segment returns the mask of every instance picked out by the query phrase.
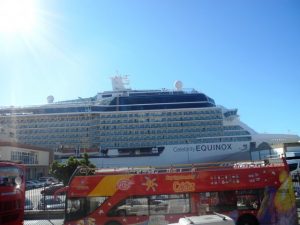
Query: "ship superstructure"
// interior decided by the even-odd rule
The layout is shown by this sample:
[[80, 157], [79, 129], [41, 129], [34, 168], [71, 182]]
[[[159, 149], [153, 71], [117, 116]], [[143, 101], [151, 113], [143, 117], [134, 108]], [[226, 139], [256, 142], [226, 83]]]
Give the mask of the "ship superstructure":
[[[239, 120], [237, 109], [228, 109], [216, 105], [213, 99], [204, 94], [193, 89], [187, 90], [182, 88], [182, 82], [176, 81], [174, 90], [131, 90], [128, 86], [127, 77], [116, 76], [112, 77], [113, 91], [102, 92], [91, 98], [81, 98], [68, 101], [54, 102], [52, 96], [48, 96], [48, 104], [28, 107], [12, 107], [0, 109], [0, 119], [1, 133], [6, 128], [10, 130], [10, 136], [22, 143], [53, 149], [58, 157], [65, 158], [72, 156], [80, 156], [83, 152], [87, 152], [98, 167], [115, 166], [125, 166], [156, 165], [182, 163], [195, 163], [207, 161], [251, 159], [250, 149], [265, 141], [276, 141], [269, 137], [267, 139], [260, 136]], [[280, 138], [276, 137], [277, 141], [284, 142], [299, 140], [298, 135], [285, 135]]]

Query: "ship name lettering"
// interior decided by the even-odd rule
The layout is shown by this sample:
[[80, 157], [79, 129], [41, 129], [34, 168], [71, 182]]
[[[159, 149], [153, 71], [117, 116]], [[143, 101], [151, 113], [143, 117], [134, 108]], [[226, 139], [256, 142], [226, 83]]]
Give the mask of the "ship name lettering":
[[220, 150], [232, 150], [232, 145], [230, 144], [213, 144], [211, 145], [197, 145], [196, 148], [197, 151], [205, 151]]
[[195, 151], [195, 148], [193, 147], [174, 147], [173, 151], [176, 152], [186, 152], [191, 151], [189, 152]]

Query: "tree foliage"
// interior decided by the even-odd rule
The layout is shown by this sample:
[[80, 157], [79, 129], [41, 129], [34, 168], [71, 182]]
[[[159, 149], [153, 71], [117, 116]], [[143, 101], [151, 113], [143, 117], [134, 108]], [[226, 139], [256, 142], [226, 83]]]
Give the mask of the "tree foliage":
[[91, 168], [95, 168], [95, 165], [90, 162], [87, 153], [84, 153], [83, 158], [83, 159], [78, 160], [78, 159], [72, 156], [64, 163], [61, 163], [57, 161], [55, 161], [51, 164], [50, 169], [50, 174], [51, 174], [56, 178], [64, 183], [64, 185], [67, 185], [69, 181], [70, 178], [78, 166], [87, 166]]

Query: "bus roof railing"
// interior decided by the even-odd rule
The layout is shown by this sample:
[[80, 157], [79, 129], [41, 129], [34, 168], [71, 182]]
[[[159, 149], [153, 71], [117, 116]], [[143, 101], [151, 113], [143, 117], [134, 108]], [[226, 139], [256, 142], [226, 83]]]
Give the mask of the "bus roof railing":
[[1, 164], [2, 162], [7, 163], [11, 163], [22, 164], [23, 162], [19, 160], [4, 160], [0, 159]]
[[73, 176], [84, 175], [96, 175], [119, 174], [142, 174], [161, 173], [165, 173], [188, 172], [194, 172], [203, 170], [207, 169], [220, 170], [227, 168], [246, 168], [244, 169], [250, 168], [267, 167], [274, 166], [280, 164], [280, 165], [284, 164], [284, 158], [273, 158], [269, 159], [255, 161], [246, 161], [240, 162], [242, 161], [219, 162], [209, 163], [187, 164], [179, 164], [167, 166], [162, 166], [154, 167], [150, 166], [142, 167], [129, 167], [107, 168], [91, 168], [82, 166], [77, 168], [73, 175]]

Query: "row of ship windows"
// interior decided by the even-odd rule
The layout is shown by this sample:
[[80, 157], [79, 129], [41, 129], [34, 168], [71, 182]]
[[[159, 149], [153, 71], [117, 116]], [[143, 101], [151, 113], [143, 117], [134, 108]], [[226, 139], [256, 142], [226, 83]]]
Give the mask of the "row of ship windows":
[[[70, 139], [69, 141], [65, 140], [63, 141], [64, 145], [67, 145], [74, 148], [88, 148], [92, 145], [94, 146], [98, 146], [102, 148], [108, 148], [121, 147], [125, 148], [130, 147], [149, 147], [166, 145], [177, 144], [194, 144], [209, 143], [230, 142], [251, 141], [251, 137], [247, 136], [243, 137], [221, 138], [194, 139], [193, 140], [181, 139], [175, 139], [160, 141], [143, 141], [135, 142], [121, 141], [117, 141], [113, 143], [111, 141], [107, 140], [99, 140], [99, 139], [92, 144], [90, 142], [86, 142], [78, 141], [78, 139]], [[34, 145], [39, 146], [47, 146], [50, 148], [57, 148], [57, 146], [56, 142], [50, 141], [28, 141], [28, 139], [25, 143]]]
[[221, 131], [223, 130], [221, 126], [208, 126], [204, 127], [193, 127], [177, 129], [172, 127], [170, 128], [165, 127], [165, 129], [151, 129], [153, 128], [147, 130], [135, 129], [108, 129], [104, 132], [103, 130], [97, 129], [91, 129], [89, 133], [89, 129], [85, 128], [79, 129], [75, 128], [66, 130], [64, 129], [56, 129], [51, 130], [41, 129], [42, 130], [35, 129], [19, 131], [17, 133], [18, 136], [26, 135], [39, 134], [55, 134], [59, 135], [64, 134], [78, 134], [79, 136], [89, 134], [93, 135], [100, 134], [101, 136], [110, 135], [111, 135], [111, 131], [116, 135], [140, 134], [159, 133], [172, 133], [193, 132], [198, 132], [217, 131]]
[[40, 123], [36, 123], [36, 122], [24, 124], [17, 124], [17, 126], [16, 127], [20, 129], [25, 128], [40, 128], [55, 127], [53, 128], [60, 127], [73, 127], [75, 126], [80, 127], [89, 126], [94, 123], [90, 122], [74, 122], [70, 121], [68, 122], [58, 122], [52, 123], [54, 122]]
[[[84, 113], [75, 115], [69, 115], [65, 116], [63, 115], [57, 116], [55, 117], [59, 120], [63, 120], [65, 118], [72, 118], [77, 117], [81, 119], [79, 120], [88, 120], [92, 117], [103, 118], [127, 118], [136, 117], [163, 116], [168, 116], [195, 115], [214, 114], [223, 112], [220, 110], [222, 109], [213, 108], [215, 109], [201, 108], [203, 109], [193, 111], [189, 110], [190, 111], [184, 111], [180, 110], [180, 111], [175, 110], [171, 112], [169, 111], [159, 111], [145, 112], [141, 112], [137, 113], [137, 112], [132, 113], [126, 112], [122, 113], [114, 112], [104, 113], [106, 112], [94, 113], [90, 113], [90, 110], [87, 110], [88, 113]], [[39, 115], [41, 116], [35, 116], [34, 120], [42, 121], [53, 120], [53, 116], [44, 116]], [[21, 121], [21, 122], [26, 120], [25, 117], [21, 118], [17, 118], [13, 116], [12, 115], [12, 119], [16, 121]], [[2, 117], [4, 119], [8, 117]], [[0, 119], [0, 123], [1, 125], [1, 121]]]
[[109, 130], [105, 132], [99, 132], [101, 133], [95, 132], [91, 133], [94, 135], [100, 134], [100, 136], [120, 135], [130, 135], [134, 134], [138, 135], [138, 134], [142, 135], [153, 134], [175, 133], [196, 133], [199, 135], [203, 135], [208, 132], [213, 131], [218, 131], [222, 133], [223, 133], [223, 130], [220, 128], [222, 127], [207, 127], [203, 128], [199, 128], [183, 129], [166, 129], [154, 130], [156, 129], [146, 130]]
[[[149, 135], [145, 136], [145, 135], [124, 136], [112, 134], [104, 136], [93, 136], [90, 140], [88, 135], [84, 137], [83, 136], [75, 135], [46, 135], [42, 136], [30, 137], [20, 136], [19, 139], [21, 140], [28, 141], [43, 140], [47, 141], [48, 140], [52, 140], [59, 143], [64, 142], [70, 139], [74, 139], [76, 143], [77, 142], [84, 142], [84, 141], [93, 143], [98, 140], [105, 140], [105, 142], [118, 141], [130, 141], [139, 140], [143, 141], [150, 140], [157, 140], [180, 139], [199, 139], [205, 137], [207, 137], [222, 136], [222, 133], [214, 132], [209, 132], [204, 135], [200, 135], [197, 133], [192, 134], [171, 135], [173, 134], [165, 135]], [[244, 132], [237, 132], [227, 133], [223, 136], [235, 136], [249, 135], [248, 132], [242, 131]]]
[[98, 142], [97, 144], [103, 148], [111, 148], [118, 147], [120, 148], [125, 147], [123, 148], [130, 147], [143, 147], [160, 146], [168, 144], [168, 145], [175, 144], [197, 144], [210, 143], [229, 142], [231, 142], [250, 141], [252, 139], [249, 137], [239, 137], [229, 139], [231, 138], [222, 139], [222, 140], [218, 138], [217, 139], [213, 139], [193, 140], [184, 140], [186, 141], [175, 139], [163, 142], [162, 141], [158, 141], [154, 142], [154, 141], [134, 142], [127, 142], [121, 143], [115, 142], [112, 146], [111, 143], [104, 143]]
[[154, 128], [158, 128], [177, 127], [185, 127], [204, 126], [215, 125], [222, 126], [222, 121], [208, 121], [204, 122], [200, 121], [193, 121], [195, 122], [176, 123], [172, 123], [158, 124], [160, 123], [154, 124], [143, 124], [121, 125], [123, 124], [118, 125], [114, 125], [98, 126], [93, 129], [99, 130], [103, 130], [120, 129], [135, 129]]
[[[80, 143], [84, 143], [94, 144], [99, 142], [104, 143], [111, 145], [112, 142], [118, 143], [119, 142], [125, 142], [138, 141], [143, 142], [164, 140], [163, 143], [168, 143], [169, 140], [182, 140], [179, 142], [194, 143], [202, 143], [205, 138], [201, 138], [196, 135], [189, 134], [187, 135], [165, 135], [167, 136], [162, 135], [154, 136], [155, 135], [149, 136], [137, 136], [127, 137], [121, 136], [115, 137], [117, 136], [111, 136], [107, 138], [99, 137], [93, 137], [91, 140], [86, 138], [78, 138], [73, 136], [51, 137], [40, 136], [33, 138], [27, 138], [23, 141], [33, 143], [45, 140], [41, 143], [45, 144], [49, 142], [54, 143], [69, 143], [73, 144]], [[221, 138], [217, 137], [215, 138], [210, 138], [210, 140], [214, 142], [228, 141], [232, 141], [246, 137], [225, 137]], [[218, 136], [218, 133], [211, 133], [205, 137]], [[237, 135], [242, 135], [241, 133]]]
[[205, 121], [206, 120], [217, 120], [217, 119], [221, 120], [223, 119], [221, 115], [212, 115], [214, 116], [199, 117], [201, 116], [193, 117], [178, 117], [160, 118], [151, 118], [137, 119], [133, 119], [115, 120], [109, 120], [111, 119], [106, 120], [102, 120], [98, 121], [98, 124], [110, 124], [129, 123], [136, 123], [155, 122], [169, 122], [184, 121], [201, 120]]
[[[53, 140], [53, 142], [58, 143], [67, 142], [65, 141], [70, 141], [70, 139], [75, 140], [75, 142], [88, 142], [92, 143], [98, 140], [105, 140], [105, 142], [120, 141], [131, 141], [138, 140], [142, 141], [151, 140], [159, 140], [180, 139], [197, 139], [205, 137], [217, 136], [217, 137], [222, 135], [219, 133], [213, 132], [211, 132], [206, 135], [191, 134], [173, 135], [155, 135], [141, 136], [137, 135], [133, 136], [113, 136], [112, 138], [112, 135], [106, 136], [95, 136], [89, 139], [88, 135], [85, 137], [73, 135], [51, 136], [40, 136], [28, 138], [24, 137], [19, 137], [20, 140], [28, 141], [43, 140], [47, 141], [48, 140]], [[237, 134], [240, 135], [248, 135], [246, 134]], [[234, 135], [227, 135], [230, 136], [236, 136]]]
[[193, 111], [182, 111], [164, 112], [156, 112], [138, 113], [131, 113], [113, 114], [102, 114], [97, 117], [104, 118], [131, 118], [150, 117], [148, 116], [153, 117], [172, 116], [193, 115], [215, 114], [220, 114], [221, 112], [221, 110], [215, 109], [211, 110], [210, 108], [209, 110]]
[[36, 134], [42, 134], [46, 133], [46, 134], [50, 133], [51, 134], [55, 133], [59, 134], [66, 133], [79, 133], [80, 135], [88, 133], [89, 129], [87, 128], [75, 128], [67, 129], [63, 128], [59, 129], [55, 128], [57, 129], [37, 129], [19, 130], [17, 131], [17, 135], [21, 135], [23, 134], [27, 135]]
[[70, 131], [58, 132], [40, 132], [36, 131], [36, 129], [34, 133], [17, 133], [17, 137], [24, 139], [29, 138], [27, 135], [35, 134], [39, 134], [39, 136], [44, 137], [54, 138], [61, 137], [84, 137], [100, 135], [101, 136], [109, 136], [114, 135], [121, 136], [126, 135], [130, 136], [135, 135], [161, 134], [176, 133], [174, 134], [181, 133], [181, 134], [188, 133], [194, 133], [198, 136], [206, 136], [211, 135], [215, 136], [217, 135], [221, 136], [221, 135], [225, 136], [244, 135], [249, 135], [248, 131], [241, 130], [235, 131], [224, 131], [219, 127], [206, 127], [204, 128], [181, 129], [173, 129], [157, 130], [151, 129], [153, 130], [109, 130], [106, 132], [74, 132]]
[[[135, 130], [141, 132], [142, 132], [144, 128], [149, 129], [153, 132], [154, 128], [162, 128], [170, 130], [174, 128], [182, 127], [181, 126], [177, 124], [169, 124], [169, 127], [165, 124], [160, 124], [162, 125], [145, 126], [118, 126], [120, 127], [112, 126], [108, 126], [102, 127], [102, 129], [99, 127], [94, 127], [90, 129], [88, 128], [89, 127], [81, 128], [71, 128], [67, 129], [65, 128], [57, 129], [59, 128], [51, 129], [38, 129], [18, 130], [17, 133], [18, 135], [25, 134], [29, 134], [50, 133], [89, 133], [89, 129], [92, 133], [97, 133], [101, 131], [105, 131], [106, 132], [110, 130], [115, 130], [113, 131], [118, 132], [121, 134], [130, 131]], [[196, 127], [198, 132], [204, 132], [208, 130], [222, 130], [223, 127], [219, 125], [214, 125], [216, 124], [211, 125], [203, 124], [203, 126], [190, 127], [186, 129], [180, 128], [182, 129], [174, 129], [179, 132], [185, 131], [188, 132], [191, 130], [195, 131]], [[162, 130], [163, 129], [159, 129], [158, 132]], [[143, 132], [148, 132], [147, 130]]]
[[226, 130], [244, 130], [241, 126], [235, 125], [233, 126], [224, 126], [223, 129]]
[[55, 117], [51, 116], [45, 117], [39, 117], [37, 116], [33, 118], [34, 117], [19, 118], [11, 117], [7, 117], [0, 119], [0, 124], [15, 123], [19, 123], [38, 122], [38, 123], [42, 122], [65, 121], [87, 121], [91, 120], [95, 118], [97, 119], [114, 118], [144, 118], [155, 117], [176, 116], [174, 117], [180, 116], [201, 115], [202, 118], [204, 114], [205, 115], [217, 115], [218, 117], [222, 117], [221, 114], [221, 110], [204, 110], [200, 111], [196, 111], [176, 112], [161, 112], [143, 113], [137, 114], [139, 113], [132, 114], [128, 113], [118, 114], [113, 113], [111, 114], [87, 114], [89, 115], [84, 114], [72, 116], [63, 116]]
[[85, 136], [93, 136], [98, 135], [102, 136], [119, 135], [139, 135], [156, 134], [177, 133], [196, 133], [199, 135], [204, 135], [212, 131], [217, 131], [221, 134], [223, 134], [223, 130], [221, 128], [217, 127], [207, 127], [203, 129], [196, 128], [192, 129], [171, 129], [157, 130], [153, 129], [149, 130], [108, 130], [105, 132], [79, 132], [71, 131], [51, 132], [34, 130], [34, 132], [21, 132], [17, 133], [17, 137], [21, 138], [25, 138], [27, 135], [32, 136], [32, 134], [42, 136], [56, 137], [67, 136], [74, 136], [78, 137]]
[[[111, 140], [120, 140], [124, 141], [137, 140], [158, 140], [163, 139], [192, 138], [204, 137], [215, 136], [221, 136], [223, 132], [208, 132], [204, 135], [199, 135], [198, 133], [194, 133], [175, 135], [171, 133], [168, 136], [166, 132], [165, 135], [156, 135], [153, 133], [149, 133], [149, 135], [141, 134], [135, 134], [126, 136], [122, 135], [117, 135], [113, 133], [109, 133], [108, 135], [98, 136], [92, 136], [93, 140], [101, 139], [104, 137], [112, 137], [108, 139]], [[40, 140], [45, 139], [61, 140], [69, 138], [83, 139], [89, 137], [88, 133], [84, 136], [76, 134], [70, 134], [52, 135], [44, 134], [46, 135], [31, 136], [27, 137], [22, 135], [17, 138], [24, 140]], [[160, 133], [163, 134], [165, 133]]]
[[[104, 138], [105, 140], [112, 141], [119, 141], [117, 140], [124, 141], [143, 140], [156, 140], [175, 139], [195, 139], [201, 137], [219, 136], [223, 133], [214, 132], [210, 132], [205, 135], [198, 136], [200, 135], [198, 133], [190, 134], [182, 134], [178, 135], [173, 134], [165, 135], [147, 135], [138, 136], [140, 135], [132, 136], [113, 136], [111, 134], [109, 138]], [[104, 137], [99, 137], [94, 138], [94, 140], [101, 139]]]
[[[172, 133], [193, 132], [197, 132], [218, 131], [222, 131], [224, 128], [224, 131], [242, 131], [242, 128], [238, 126], [226, 127], [219, 126], [213, 125], [202, 127], [196, 126], [198, 127], [193, 127], [177, 129], [173, 127], [178, 127], [174, 123], [172, 127], [166, 127], [161, 124], [161, 126], [147, 127], [136, 127], [132, 126], [124, 128], [119, 126], [117, 130], [115, 127], [107, 127], [105, 132], [101, 132], [100, 135], [104, 136], [112, 134], [109, 131], [113, 130], [114, 135], [121, 135], [136, 134], [141, 133], [139, 134], [158, 133]], [[63, 128], [64, 129], [41, 129], [19, 130], [16, 135], [29, 134], [51, 134], [56, 133], [60, 135], [62, 133], [73, 133], [79, 135], [79, 136], [87, 134], [89, 130], [88, 128], [72, 128], [67, 130]], [[97, 128], [91, 129], [91, 135], [96, 134], [104, 129]], [[167, 130], [158, 129], [157, 130], [151, 128], [160, 128], [158, 127], [167, 128]], [[151, 130], [140, 130], [140, 128], [147, 128]]]
[[[95, 124], [92, 125], [94, 126], [88, 126], [85, 124], [82, 126], [73, 128], [77, 131], [76, 129], [80, 130], [81, 129], [83, 128], [88, 129], [89, 127], [93, 127], [93, 129], [101, 130], [102, 129], [106, 130], [109, 129], [129, 129], [146, 128], [150, 128], [169, 127], [173, 127], [192, 126], [196, 126], [217, 125], [222, 125], [222, 121], [220, 120], [217, 120], [213, 121], [198, 121], [190, 122], [162, 123], [157, 123], [147, 124], [143, 123], [139, 124], [126, 124], [104, 125], [100, 126]], [[19, 126], [15, 129], [47, 129], [52, 130], [50, 126], [41, 126], [29, 125], [25, 125], [23, 126]], [[73, 126], [65, 126], [64, 124], [60, 124], [60, 126], [53, 126], [53, 128], [58, 129], [58, 128], [71, 130]]]
[[[207, 130], [204, 132], [200, 132], [199, 129], [188, 130], [184, 130], [182, 131], [174, 129], [175, 130], [159, 130], [155, 131], [155, 130], [142, 131], [140, 132], [136, 131], [132, 131], [118, 132], [120, 131], [113, 132], [115, 131], [101, 132], [99, 135], [103, 137], [108, 136], [114, 135], [117, 136], [124, 136], [124, 135], [128, 136], [137, 135], [141, 135], [145, 136], [149, 134], [155, 135], [156, 134], [188, 134], [188, 135], [192, 133], [197, 137], [214, 136], [230, 136], [245, 135], [249, 135], [249, 131], [227, 131], [212, 129]], [[98, 134], [96, 133], [95, 133], [91, 136], [95, 136]]]
[[[62, 127], [83, 126], [99, 125], [104, 124], [127, 124], [134, 123], [132, 124], [139, 123], [152, 123], [171, 122], [175, 122], [182, 121], [180, 122], [192, 121], [197, 120], [197, 121], [218, 120], [222, 121], [222, 117], [220, 116], [210, 116], [206, 117], [185, 117], [187, 118], [182, 117], [151, 119], [147, 118], [143, 120], [134, 119], [130, 120], [124, 119], [126, 120], [100, 120], [102, 121], [94, 120], [87, 121], [85, 122], [81, 121], [75, 122], [77, 121], [57, 122], [44, 122], [42, 123], [35, 121], [31, 123], [14, 123], [14, 125], [17, 129], [28, 128], [33, 128], [54, 127]], [[10, 123], [6, 123], [6, 125], [11, 125]]]
[[[177, 139], [199, 139], [199, 140], [203, 137], [217, 137], [222, 135], [220, 133], [210, 132], [212, 133], [202, 136], [197, 135], [199, 134], [192, 134], [172, 135], [165, 135], [145, 136], [121, 136], [110, 136], [105, 138], [101, 137], [95, 137], [91, 140], [94, 141], [95, 141], [99, 139], [101, 140], [105, 140], [105, 142], [123, 141], [127, 141], [142, 140], [140, 141], [147, 140], [158, 140]], [[246, 134], [236, 134], [239, 135], [248, 135]], [[230, 136], [236, 136], [234, 135], [227, 135]]]

